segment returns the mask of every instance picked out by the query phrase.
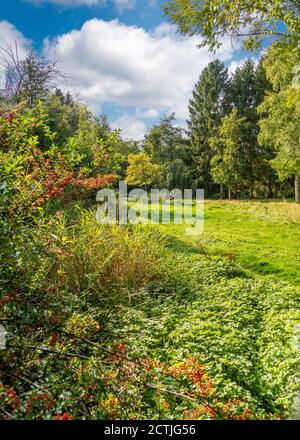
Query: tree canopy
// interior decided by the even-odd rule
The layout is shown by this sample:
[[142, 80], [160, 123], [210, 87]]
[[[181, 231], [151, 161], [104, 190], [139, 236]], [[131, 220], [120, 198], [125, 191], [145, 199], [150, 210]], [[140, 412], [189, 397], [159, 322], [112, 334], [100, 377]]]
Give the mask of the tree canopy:
[[164, 6], [164, 11], [171, 21], [177, 24], [179, 31], [184, 34], [193, 35], [199, 34], [204, 37], [200, 45], [208, 45], [211, 50], [214, 50], [222, 44], [222, 40], [226, 35], [233, 38], [246, 37], [245, 46], [249, 48], [258, 48], [265, 37], [277, 37], [289, 40], [297, 40], [300, 36], [300, 4], [299, 0], [254, 0], [250, 1], [246, 0], [168, 0]]

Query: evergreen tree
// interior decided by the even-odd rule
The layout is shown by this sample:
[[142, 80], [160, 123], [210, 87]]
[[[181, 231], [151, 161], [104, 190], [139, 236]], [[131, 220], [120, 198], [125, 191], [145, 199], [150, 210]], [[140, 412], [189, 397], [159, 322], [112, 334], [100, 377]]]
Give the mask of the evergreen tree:
[[[278, 180], [276, 173], [273, 168], [270, 161], [274, 159], [276, 153], [273, 145], [256, 142], [256, 150], [255, 175], [258, 189], [261, 188], [261, 192], [263, 196], [267, 196], [268, 198], [272, 198], [276, 192], [276, 187]], [[261, 116], [258, 110], [260, 104], [264, 101], [266, 94], [272, 90], [271, 84], [266, 75], [266, 71], [263, 64], [262, 58], [259, 62], [255, 72], [255, 104], [257, 115], [256, 127], [257, 129], [257, 138], [259, 134], [259, 121]]]
[[210, 171], [211, 167], [211, 160], [215, 153], [209, 140], [217, 135], [219, 126], [223, 117], [227, 114], [229, 109], [228, 94], [229, 85], [228, 72], [223, 63], [217, 60], [210, 63], [203, 71], [196, 86], [189, 104], [189, 115], [188, 126], [190, 135], [191, 149], [194, 165], [191, 170], [192, 179], [196, 185], [200, 185], [206, 189], [211, 190], [212, 179]]
[[244, 162], [244, 179], [249, 182], [245, 185], [249, 188], [249, 196], [253, 198], [255, 183], [260, 177], [261, 164], [264, 164], [263, 169], [266, 165], [265, 159], [270, 159], [270, 152], [268, 148], [264, 151], [263, 146], [259, 146], [258, 141], [259, 123], [259, 116], [257, 110], [258, 105], [261, 103], [269, 86], [262, 64], [260, 63], [256, 69], [253, 60], [247, 60], [241, 67], [237, 68], [233, 76], [230, 91], [231, 100], [233, 108], [237, 109], [238, 116], [245, 118], [248, 123], [244, 127], [244, 131], [242, 132], [240, 141], [243, 147], [241, 152]]

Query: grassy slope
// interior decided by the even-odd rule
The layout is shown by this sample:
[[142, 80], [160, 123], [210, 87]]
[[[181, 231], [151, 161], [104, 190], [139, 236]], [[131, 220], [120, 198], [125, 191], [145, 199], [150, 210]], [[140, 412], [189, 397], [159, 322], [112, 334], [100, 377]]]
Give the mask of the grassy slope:
[[258, 202], [227, 202], [205, 201], [205, 223], [204, 234], [200, 237], [187, 236], [183, 225], [172, 225], [163, 227], [174, 239], [174, 246], [184, 247], [188, 250], [205, 251], [213, 255], [222, 255], [238, 263], [245, 269], [253, 273], [286, 281], [294, 285], [300, 285], [300, 207], [290, 203]]

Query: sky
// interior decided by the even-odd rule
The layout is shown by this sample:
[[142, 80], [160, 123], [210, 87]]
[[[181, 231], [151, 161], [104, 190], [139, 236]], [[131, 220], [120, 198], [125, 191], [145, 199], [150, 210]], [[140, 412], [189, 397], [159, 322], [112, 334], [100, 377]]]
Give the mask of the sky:
[[161, 118], [175, 112], [177, 119], [177, 124], [184, 127], [188, 112], [188, 104], [195, 84], [204, 67], [215, 58], [219, 58], [231, 71], [248, 57], [238, 46], [233, 46], [229, 38], [224, 38], [222, 47], [217, 54], [210, 53], [207, 48], [197, 48], [202, 37], [184, 37], [177, 34], [175, 26], [170, 24], [164, 16], [161, 5], [165, 0], [12, 0], [1, 2], [0, 19], [0, 43], [17, 41], [21, 57], [26, 53], [26, 47], [32, 45], [37, 52], [49, 58], [57, 60], [60, 71], [68, 78], [59, 85], [64, 90], [69, 90], [90, 106], [96, 114], [107, 114], [113, 128], [121, 128], [124, 138], [141, 139], [147, 130]]

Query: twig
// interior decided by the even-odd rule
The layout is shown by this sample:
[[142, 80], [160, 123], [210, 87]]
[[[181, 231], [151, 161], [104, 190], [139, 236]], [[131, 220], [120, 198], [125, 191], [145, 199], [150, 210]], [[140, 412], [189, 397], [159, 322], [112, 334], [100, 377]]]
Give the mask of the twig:
[[158, 387], [155, 386], [147, 383], [147, 384], [144, 385], [148, 388], [153, 389], [160, 392], [169, 394], [174, 395], [178, 397], [184, 398], [189, 400], [193, 402], [198, 402], [198, 400], [181, 393]]
[[19, 376], [19, 378], [25, 382], [26, 382], [35, 387], [43, 391], [45, 391], [45, 388], [44, 388], [38, 384], [22, 376]]
[[41, 351], [48, 353], [59, 355], [61, 356], [76, 357], [83, 359], [88, 360], [91, 358], [80, 354], [75, 353], [63, 352], [50, 349], [46, 347], [41, 347], [29, 345], [27, 345], [28, 348], [32, 350]]
[[87, 339], [76, 336], [74, 334], [64, 331], [65, 330], [56, 329], [57, 332], [64, 334], [73, 338], [81, 341], [91, 345], [107, 353], [108, 354], [115, 356], [119, 358], [127, 361], [140, 366], [144, 367], [146, 366], [142, 363], [131, 359], [126, 356], [117, 353], [110, 350], [105, 347], [101, 346], [101, 345]]
[[0, 408], [3, 413], [4, 413], [9, 417], [14, 420], [15, 418], [11, 413], [7, 412], [4, 408]]

